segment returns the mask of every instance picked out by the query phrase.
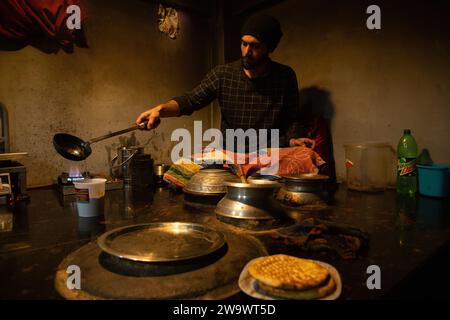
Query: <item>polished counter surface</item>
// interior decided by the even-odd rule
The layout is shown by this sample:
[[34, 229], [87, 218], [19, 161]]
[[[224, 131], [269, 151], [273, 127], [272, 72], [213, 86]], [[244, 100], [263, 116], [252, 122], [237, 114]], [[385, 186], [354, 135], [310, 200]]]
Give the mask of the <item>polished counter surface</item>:
[[[11, 209], [4, 206], [0, 208], [0, 299], [61, 299], [53, 286], [56, 269], [65, 256], [91, 241], [95, 241], [99, 235], [114, 228], [138, 223], [180, 221], [201, 223], [215, 228], [253, 236], [262, 242], [270, 254], [285, 253], [306, 257], [305, 253], [290, 245], [276, 240], [266, 231], [249, 231], [222, 223], [216, 219], [213, 206], [190, 207], [183, 204], [183, 194], [166, 188], [156, 188], [152, 190], [137, 190], [130, 188], [106, 191], [104, 215], [97, 218], [79, 218], [73, 196], [62, 197], [55, 189], [28, 190], [31, 200], [28, 204], [22, 203]], [[424, 197], [400, 197], [392, 190], [372, 194], [348, 190], [345, 185], [341, 185], [329, 210], [318, 212], [304, 212], [294, 214], [298, 222], [307, 217], [314, 217], [333, 222], [351, 225], [366, 232], [370, 238], [368, 248], [362, 251], [356, 259], [347, 260], [332, 258], [325, 254], [319, 259], [331, 264], [340, 272], [343, 285], [342, 299], [369, 299], [415, 297], [430, 296], [426, 285], [438, 280], [428, 279], [433, 273], [439, 280], [439, 268], [446, 268], [444, 261], [450, 242], [450, 199], [441, 200]], [[369, 266], [378, 266], [380, 271], [381, 289], [369, 289], [366, 283], [372, 272]], [[243, 293], [239, 293], [234, 299], [250, 299]], [[435, 289], [434, 294], [439, 296], [440, 292]]]

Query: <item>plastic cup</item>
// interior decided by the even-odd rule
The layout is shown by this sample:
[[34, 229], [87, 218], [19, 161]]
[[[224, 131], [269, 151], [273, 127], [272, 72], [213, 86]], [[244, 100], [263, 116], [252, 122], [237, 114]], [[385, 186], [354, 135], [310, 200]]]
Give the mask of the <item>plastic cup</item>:
[[106, 179], [100, 178], [95, 178], [91, 179], [87, 179], [73, 182], [75, 187], [77, 201], [77, 205], [78, 215], [81, 217], [94, 217], [103, 214], [104, 202], [105, 189]]

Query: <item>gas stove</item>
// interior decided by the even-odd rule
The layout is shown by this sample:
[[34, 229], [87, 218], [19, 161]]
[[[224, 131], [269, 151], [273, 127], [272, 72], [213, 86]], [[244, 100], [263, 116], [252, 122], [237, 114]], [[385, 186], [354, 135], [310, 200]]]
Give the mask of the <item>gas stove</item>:
[[[68, 195], [72, 195], [76, 194], [75, 189], [73, 182], [79, 181], [84, 179], [95, 178], [98, 176], [92, 175], [88, 171], [81, 173], [76, 173], [76, 174], [64, 172], [57, 177], [56, 186], [57, 190], [65, 196]], [[106, 191], [111, 190], [123, 189], [123, 180], [107, 178], [105, 189]]]
[[58, 176], [57, 180], [58, 184], [65, 185], [73, 185], [73, 182], [91, 178], [91, 176], [89, 172], [84, 172], [80, 174], [78, 174], [78, 173], [74, 175], [66, 172], [63, 172], [62, 174]]

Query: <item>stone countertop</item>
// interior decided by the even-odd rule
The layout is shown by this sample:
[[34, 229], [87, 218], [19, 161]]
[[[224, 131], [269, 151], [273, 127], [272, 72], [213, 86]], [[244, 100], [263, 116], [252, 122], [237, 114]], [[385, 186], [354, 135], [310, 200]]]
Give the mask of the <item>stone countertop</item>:
[[[79, 218], [73, 196], [63, 196], [55, 190], [49, 189], [28, 190], [31, 200], [28, 204], [21, 203], [12, 209], [0, 206], [0, 299], [56, 299], [61, 298], [54, 288], [55, 269], [66, 255], [91, 241], [95, 240], [100, 234], [118, 227], [137, 223], [173, 221], [202, 223], [218, 229], [240, 232], [259, 238], [271, 254], [285, 253], [306, 257], [298, 248], [279, 243], [268, 235], [268, 231], [252, 231], [244, 230], [222, 223], [215, 218], [214, 207], [206, 206], [199, 208], [188, 207], [183, 204], [183, 194], [164, 188], [156, 188], [152, 190], [134, 190], [130, 188], [107, 191], [105, 198], [105, 215], [97, 218]], [[319, 259], [334, 265], [341, 275], [343, 286], [342, 299], [370, 299], [404, 297], [416, 284], [423, 283], [423, 270], [441, 265], [439, 258], [445, 253], [450, 242], [450, 199], [441, 200], [418, 196], [414, 198], [400, 197], [392, 190], [374, 194], [352, 191], [341, 185], [329, 210], [299, 214], [298, 219], [311, 215], [325, 220], [351, 225], [367, 232], [370, 237], [369, 249], [364, 250], [355, 260], [342, 260], [323, 255]], [[371, 265], [378, 265], [381, 271], [381, 290], [369, 290], [365, 282], [369, 276], [366, 269]], [[247, 299], [245, 294], [241, 293], [232, 298]]]

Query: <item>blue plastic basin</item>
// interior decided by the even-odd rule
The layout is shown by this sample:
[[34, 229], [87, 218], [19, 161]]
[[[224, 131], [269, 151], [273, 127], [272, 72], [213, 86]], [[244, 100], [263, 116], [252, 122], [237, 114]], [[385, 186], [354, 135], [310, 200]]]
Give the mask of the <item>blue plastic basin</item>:
[[444, 197], [448, 197], [450, 194], [450, 165], [432, 164], [434, 165], [417, 165], [418, 169], [418, 175], [419, 193], [426, 196], [443, 198]]

